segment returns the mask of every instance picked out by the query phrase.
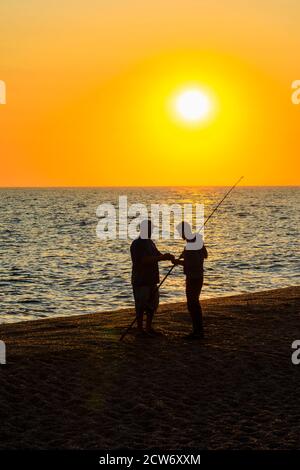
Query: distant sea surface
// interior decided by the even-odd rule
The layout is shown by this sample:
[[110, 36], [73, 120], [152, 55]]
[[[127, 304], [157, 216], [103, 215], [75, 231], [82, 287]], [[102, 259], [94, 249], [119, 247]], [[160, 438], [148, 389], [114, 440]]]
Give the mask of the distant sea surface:
[[[96, 235], [98, 219], [96, 212], [98, 205], [104, 202], [111, 202], [118, 206], [118, 196], [127, 194], [129, 203], [144, 203], [150, 208], [151, 203], [183, 204], [187, 203], [204, 204], [206, 217], [228, 189], [223, 187], [166, 187], [160, 188], [122, 188], [10, 189], [0, 189], [1, 216], [0, 221], [0, 323], [106, 311], [133, 305], [130, 278], [131, 273], [130, 240], [99, 240]], [[205, 282], [203, 290], [203, 298], [277, 288], [299, 284], [299, 205], [300, 187], [239, 187], [231, 194], [207, 225], [205, 231], [205, 241], [209, 254], [205, 267]], [[161, 289], [161, 302], [184, 300], [184, 279], [181, 267], [177, 267]], [[173, 239], [168, 241], [158, 240], [157, 245], [160, 250], [179, 254], [184, 246], [182, 241]], [[165, 262], [160, 264], [162, 277], [170, 265]]]

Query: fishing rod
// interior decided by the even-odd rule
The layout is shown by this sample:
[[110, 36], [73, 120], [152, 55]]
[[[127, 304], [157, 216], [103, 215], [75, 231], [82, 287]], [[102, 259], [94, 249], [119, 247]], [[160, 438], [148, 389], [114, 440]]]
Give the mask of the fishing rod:
[[[224, 196], [222, 199], [216, 206], [200, 228], [198, 229], [197, 233], [199, 233], [203, 228], [220, 206], [227, 197], [239, 183], [243, 178], [243, 176], [241, 176], [238, 180]], [[157, 287], [157, 289], [159, 289], [173, 270], [176, 265], [174, 264], [173, 264]], [[182, 258], [182, 257], [184, 253], [184, 249], [179, 257], [179, 259]]]
[[[241, 176], [231, 188], [226, 193], [210, 214], [206, 219], [203, 224], [198, 230], [197, 233], [198, 233], [203, 229], [206, 224], [211, 218], [224, 201], [234, 189], [240, 182], [243, 178], [243, 176]], [[165, 281], [172, 272], [176, 264], [173, 264], [157, 287], [156, 292], [160, 288]], [[121, 336], [120, 340], [121, 342], [131, 329], [135, 323], [137, 319], [136, 316], [129, 326]], [[184, 253], [184, 249], [179, 257], [179, 259], [182, 258], [182, 257]]]

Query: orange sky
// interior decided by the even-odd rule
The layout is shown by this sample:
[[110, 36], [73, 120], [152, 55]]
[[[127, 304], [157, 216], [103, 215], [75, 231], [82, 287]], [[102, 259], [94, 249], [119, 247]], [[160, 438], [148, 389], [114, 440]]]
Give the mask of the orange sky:
[[[293, 0], [253, 0], [249, 2], [245, 0], [150, 0], [64, 0], [48, 2], [37, 0], [2, 0], [0, 7], [1, 26], [0, 35], [0, 79], [7, 83], [7, 105], [0, 105], [0, 147], [1, 163], [0, 186], [197, 185], [228, 185], [243, 173], [245, 185], [299, 185], [299, 139], [300, 107], [291, 103], [291, 82], [300, 78], [300, 3]], [[173, 120], [168, 109], [169, 99], [179, 88], [197, 86], [213, 94], [217, 110], [212, 121], [192, 127]]]

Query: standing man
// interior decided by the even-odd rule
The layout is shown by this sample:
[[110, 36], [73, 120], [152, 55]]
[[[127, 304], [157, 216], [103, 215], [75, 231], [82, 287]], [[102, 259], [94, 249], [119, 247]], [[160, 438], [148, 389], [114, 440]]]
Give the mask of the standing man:
[[202, 237], [199, 233], [193, 234], [192, 233], [190, 225], [186, 222], [182, 222], [177, 227], [177, 229], [182, 238], [187, 242], [183, 254], [183, 260], [175, 260], [174, 264], [181, 264], [184, 268], [184, 273], [186, 276], [186, 289], [187, 307], [192, 319], [193, 329], [192, 333], [187, 336], [187, 340], [201, 339], [204, 337], [204, 333], [202, 315], [202, 310], [200, 302], [200, 295], [203, 284], [204, 269], [203, 268], [204, 261], [208, 256], [207, 251], [203, 243]]
[[158, 261], [169, 260], [175, 263], [175, 257], [169, 253], [163, 254], [159, 252], [151, 238], [153, 228], [150, 220], [142, 220], [141, 225], [140, 236], [132, 242], [130, 249], [132, 262], [132, 282], [138, 330], [143, 334], [143, 320], [144, 312], [147, 316], [146, 321], [146, 333], [151, 334], [156, 334], [152, 327], [152, 322], [154, 313], [157, 309], [159, 304], [159, 294], [157, 286], [159, 283], [159, 272]]

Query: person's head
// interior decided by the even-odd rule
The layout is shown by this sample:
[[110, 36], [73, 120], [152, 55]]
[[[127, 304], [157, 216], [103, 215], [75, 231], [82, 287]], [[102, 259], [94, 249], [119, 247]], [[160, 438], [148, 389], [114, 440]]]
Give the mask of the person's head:
[[152, 234], [153, 229], [153, 225], [151, 221], [152, 220], [146, 219], [142, 221], [140, 225], [140, 237], [143, 239], [150, 239]]
[[184, 221], [182, 221], [182, 222], [178, 224], [176, 228], [180, 236], [181, 236], [183, 240], [190, 240], [194, 237], [193, 236], [190, 224], [188, 222]]

